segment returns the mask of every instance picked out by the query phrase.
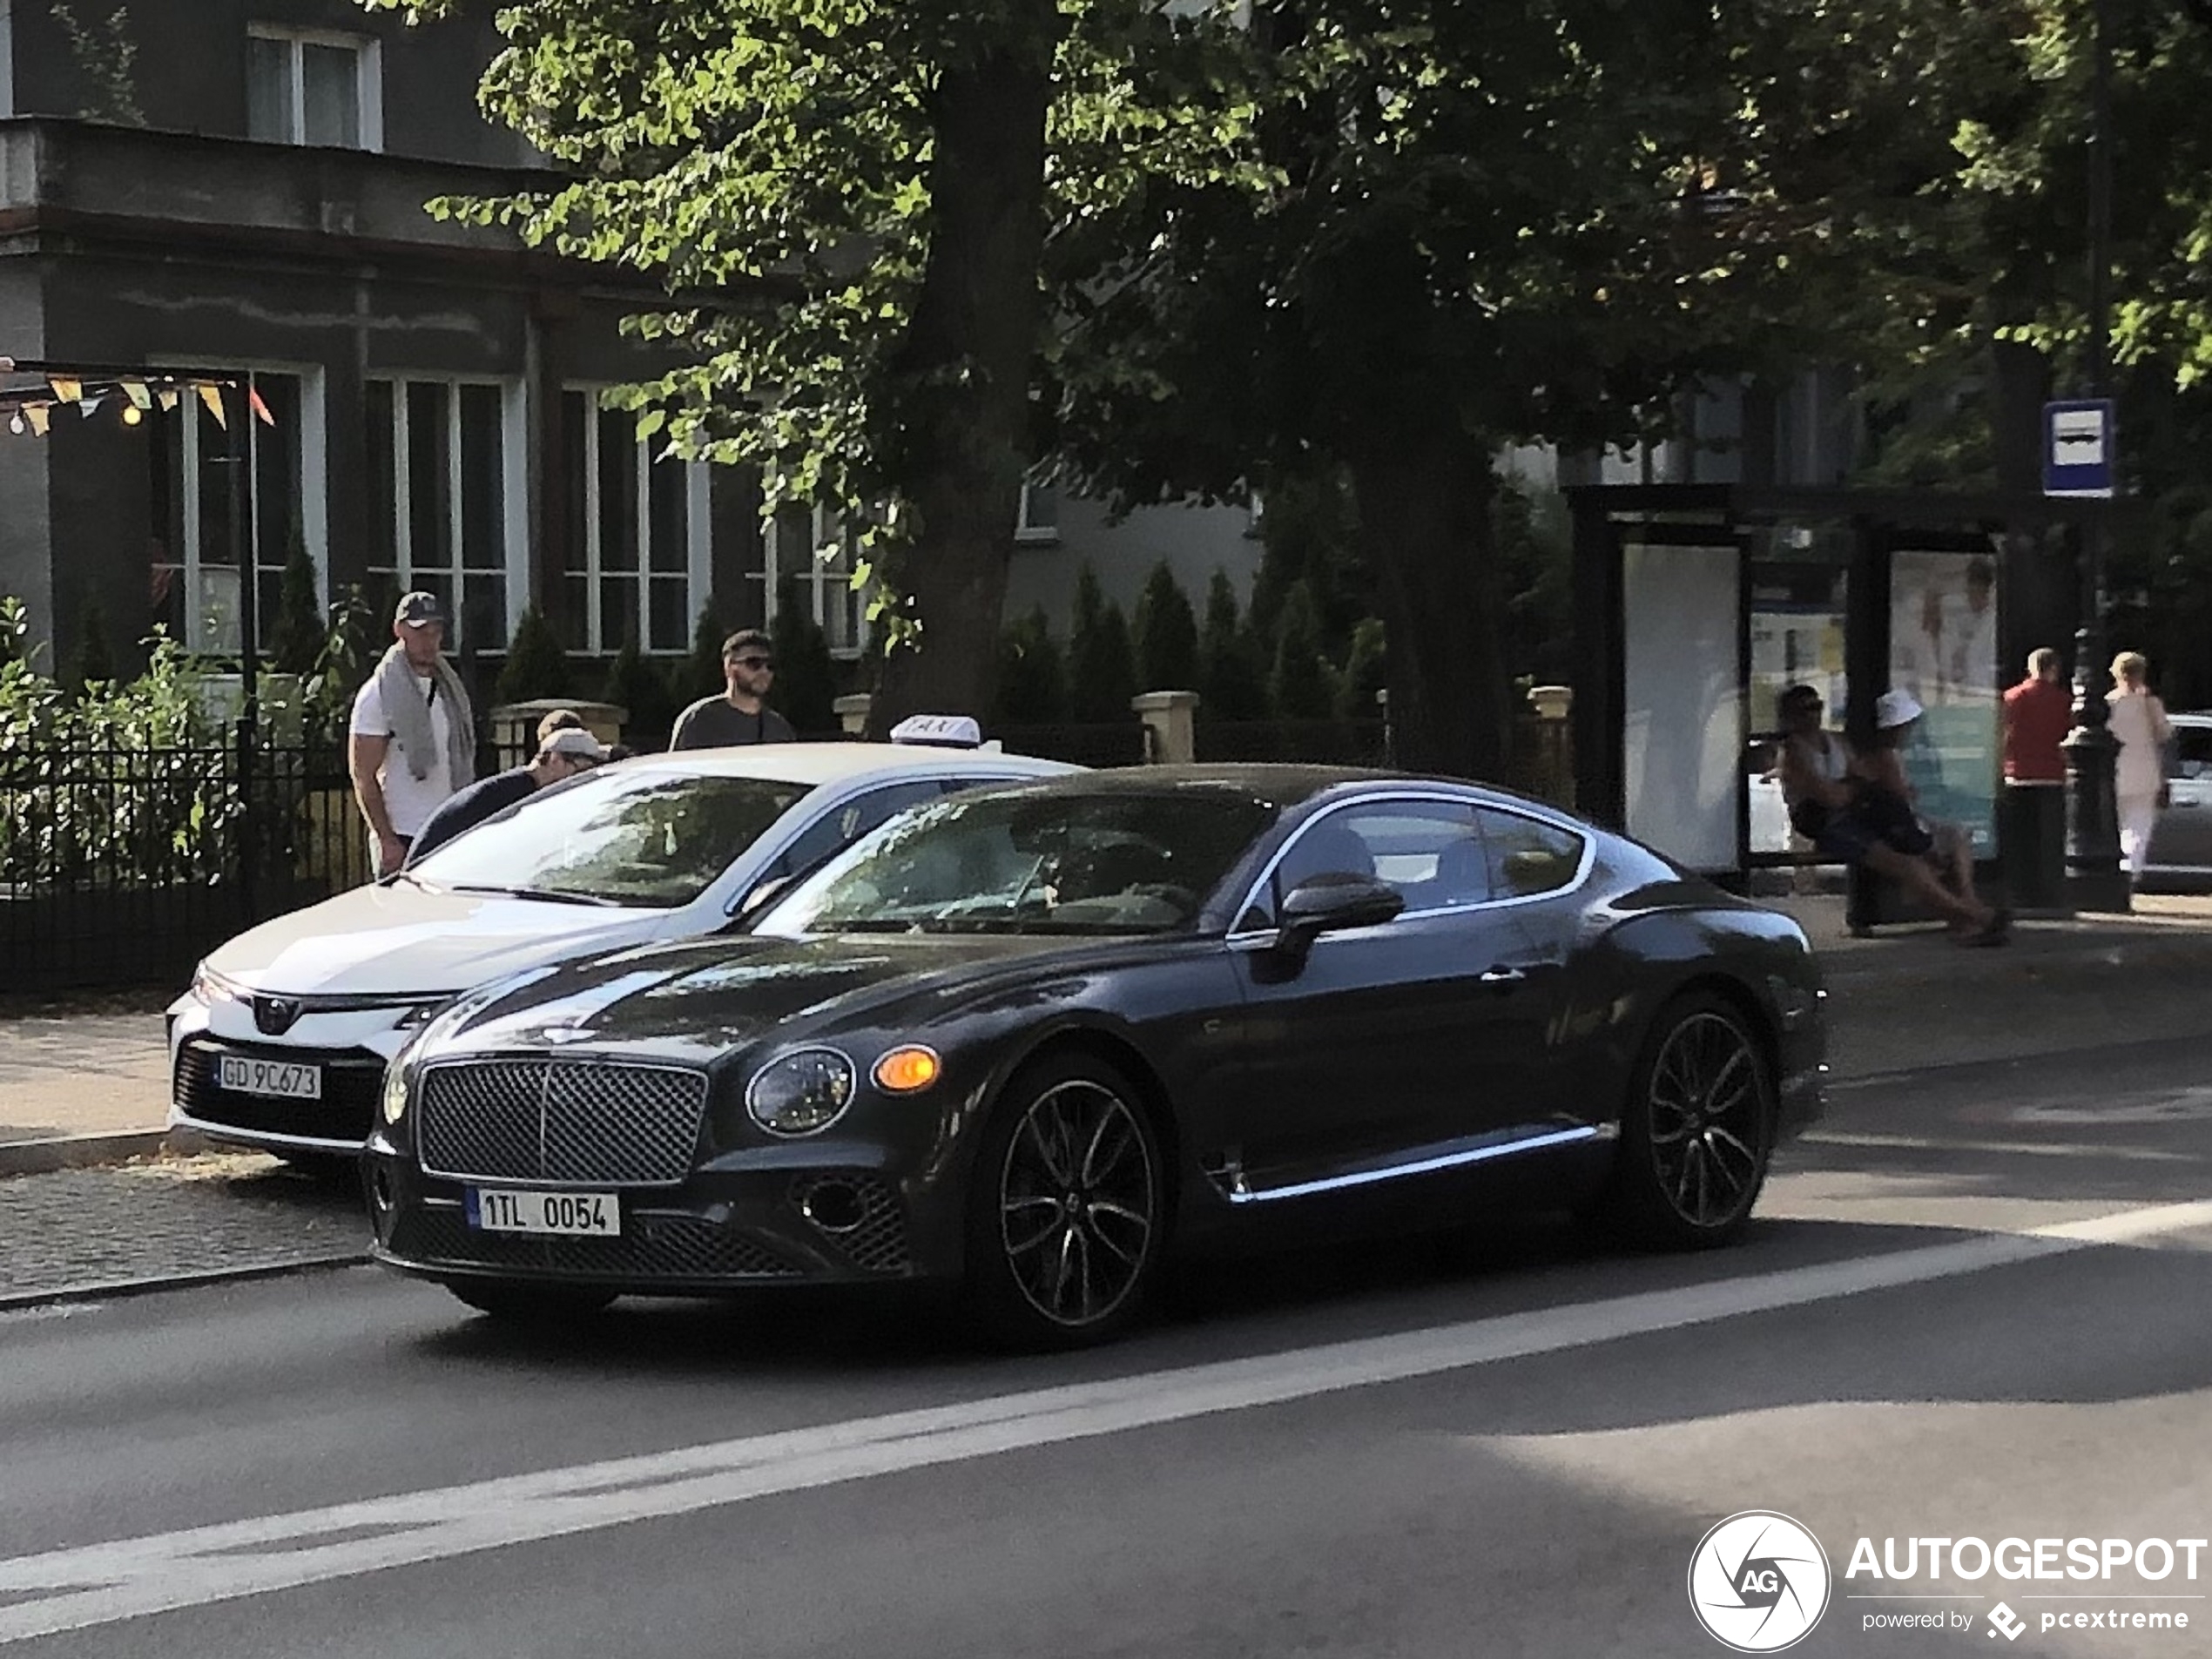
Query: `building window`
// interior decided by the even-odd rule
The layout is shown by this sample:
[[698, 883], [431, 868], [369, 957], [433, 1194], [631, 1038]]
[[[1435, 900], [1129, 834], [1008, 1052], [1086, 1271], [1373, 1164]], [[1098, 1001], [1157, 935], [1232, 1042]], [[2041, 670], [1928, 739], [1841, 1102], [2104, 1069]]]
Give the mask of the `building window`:
[[764, 614], [772, 624], [786, 599], [795, 601], [822, 631], [833, 656], [852, 660], [865, 651], [870, 635], [866, 592], [854, 588], [851, 578], [859, 555], [854, 527], [819, 506], [811, 509], [793, 507], [780, 510], [766, 525], [764, 538]]
[[1058, 491], [1050, 486], [1026, 483], [1022, 487], [1015, 533], [1016, 543], [1028, 544], [1056, 544], [1060, 540], [1058, 513]]
[[[266, 422], [251, 415], [242, 391], [226, 388], [227, 428], [191, 392], [155, 403], [141, 419], [149, 437], [152, 618], [192, 652], [223, 656], [240, 650], [240, 556], [256, 572], [257, 645], [265, 650], [272, 644], [281, 607], [284, 569], [295, 550], [306, 553], [317, 571], [319, 604], [325, 586], [326, 548], [322, 414], [320, 381], [293, 374], [255, 372], [252, 383], [270, 418]], [[244, 444], [249, 469], [246, 520], [233, 536], [233, 446]]]
[[368, 454], [370, 572], [388, 597], [418, 589], [436, 594], [448, 609], [450, 643], [495, 651], [503, 648], [527, 597], [528, 575], [520, 554], [525, 539], [521, 388], [515, 382], [468, 382], [409, 379], [368, 381], [364, 395]]
[[577, 652], [610, 656], [632, 637], [645, 653], [678, 654], [685, 651], [709, 585], [706, 464], [654, 455], [650, 443], [637, 438], [634, 413], [598, 408], [596, 391], [570, 388], [562, 395], [568, 556], [562, 614], [564, 644]]
[[250, 29], [247, 44], [248, 137], [267, 142], [370, 150], [382, 148], [381, 56], [377, 41], [340, 34], [288, 30], [257, 24]]

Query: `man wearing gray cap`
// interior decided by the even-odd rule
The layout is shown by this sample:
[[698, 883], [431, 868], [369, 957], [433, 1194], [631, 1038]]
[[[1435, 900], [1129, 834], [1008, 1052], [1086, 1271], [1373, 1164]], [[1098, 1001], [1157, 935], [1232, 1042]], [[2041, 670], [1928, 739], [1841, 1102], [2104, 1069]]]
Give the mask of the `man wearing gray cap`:
[[540, 789], [562, 782], [608, 762], [611, 752], [587, 729], [568, 728], [549, 732], [530, 764], [497, 773], [462, 788], [440, 806], [421, 826], [406, 856], [405, 867], [411, 868], [436, 847], [525, 799]]
[[401, 869], [413, 840], [439, 806], [475, 780], [474, 716], [461, 679], [442, 654], [445, 630], [443, 609], [435, 594], [419, 590], [408, 593], [395, 608], [395, 642], [356, 697], [350, 725], [349, 768], [360, 806], [373, 839], [374, 872], [381, 879]]

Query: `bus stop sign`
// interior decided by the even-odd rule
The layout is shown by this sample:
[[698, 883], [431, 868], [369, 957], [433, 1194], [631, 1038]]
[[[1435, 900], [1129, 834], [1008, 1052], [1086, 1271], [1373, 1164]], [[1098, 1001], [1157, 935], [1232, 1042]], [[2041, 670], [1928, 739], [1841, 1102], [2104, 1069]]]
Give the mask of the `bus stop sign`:
[[2046, 496], [2109, 498], [2114, 496], [2115, 441], [2114, 404], [2111, 399], [2055, 401], [2045, 405], [2043, 473]]

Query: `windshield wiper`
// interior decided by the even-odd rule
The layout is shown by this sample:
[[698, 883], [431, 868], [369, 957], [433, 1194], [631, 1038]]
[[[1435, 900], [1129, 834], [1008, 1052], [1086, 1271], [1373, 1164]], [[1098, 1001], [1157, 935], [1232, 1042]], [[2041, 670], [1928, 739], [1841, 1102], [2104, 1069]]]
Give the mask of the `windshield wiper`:
[[599, 907], [621, 907], [621, 900], [597, 895], [530, 887], [482, 885], [455, 885], [448, 890], [458, 893], [492, 894], [547, 902]]

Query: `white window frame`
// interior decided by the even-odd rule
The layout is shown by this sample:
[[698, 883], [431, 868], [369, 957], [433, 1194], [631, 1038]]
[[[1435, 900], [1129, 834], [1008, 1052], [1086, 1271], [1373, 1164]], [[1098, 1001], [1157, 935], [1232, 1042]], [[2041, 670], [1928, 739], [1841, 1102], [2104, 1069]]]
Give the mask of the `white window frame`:
[[12, 118], [15, 114], [12, 0], [0, 0], [0, 119]]
[[[1058, 521], [1058, 508], [1063, 497], [1054, 486], [1025, 482], [1021, 487], [1015, 536], [1015, 543], [1022, 545], [1058, 545], [1062, 538]], [[1039, 495], [1049, 497], [1053, 504], [1053, 517], [1050, 523], [1035, 522], [1035, 502]]]
[[[319, 607], [327, 611], [329, 589], [327, 543], [327, 439], [324, 372], [317, 366], [266, 361], [220, 367], [226, 374], [279, 374], [300, 382], [299, 480], [302, 539], [315, 570]], [[206, 570], [200, 518], [200, 422], [214, 421], [197, 393], [189, 385], [180, 387], [175, 412], [185, 421], [180, 449], [179, 519], [183, 543], [178, 564], [156, 567], [179, 570], [186, 590], [185, 650], [194, 654], [223, 655], [236, 651], [239, 646], [208, 637], [208, 615], [198, 602]], [[268, 428], [247, 408], [230, 414], [246, 421], [249, 487], [246, 495], [246, 557], [254, 575], [267, 565], [260, 545], [260, 516], [251, 483], [259, 475], [259, 448]], [[256, 614], [261, 638], [256, 651], [266, 651], [275, 616]], [[243, 631], [239, 597], [233, 596], [231, 621]], [[221, 388], [226, 399], [243, 402], [242, 388]], [[247, 571], [237, 572], [241, 595]], [[161, 374], [165, 366], [149, 365], [150, 373]]]
[[247, 37], [287, 44], [291, 96], [292, 131], [278, 142], [305, 146], [307, 118], [304, 78], [304, 46], [311, 44], [350, 49], [355, 56], [359, 150], [381, 153], [384, 145], [381, 89], [381, 42], [377, 37], [326, 30], [296, 29], [258, 22], [248, 24]]
[[467, 567], [463, 537], [464, 505], [461, 478], [462, 429], [460, 389], [465, 387], [494, 388], [501, 394], [502, 546], [500, 571], [505, 588], [506, 638], [469, 642], [475, 651], [495, 652], [505, 650], [522, 616], [529, 605], [528, 470], [525, 391], [522, 381], [487, 376], [457, 376], [399, 370], [369, 375], [367, 381], [392, 388], [393, 550], [395, 568], [370, 567], [370, 575], [394, 574], [401, 593], [415, 586], [412, 544], [412, 484], [407, 389], [413, 385], [436, 385], [447, 388], [445, 416], [448, 475], [448, 541], [453, 564], [432, 569], [434, 574], [448, 577], [453, 585], [449, 644], [458, 646], [465, 622], [467, 579], [472, 573], [480, 579], [494, 573]]
[[[786, 564], [792, 564], [813, 621], [823, 631], [834, 660], [853, 661], [866, 654], [873, 634], [864, 599], [856, 604], [850, 580], [853, 550], [849, 527], [842, 527], [827, 509], [819, 505], [809, 509], [810, 544], [789, 559], [779, 515], [767, 515], [763, 526], [764, 623], [772, 628], [779, 610], [780, 576]], [[832, 610], [853, 604], [853, 637], [840, 641], [845, 622]], [[835, 540], [843, 549], [834, 558], [824, 560], [819, 550]]]
[[651, 567], [651, 469], [655, 462], [651, 439], [636, 439], [636, 525], [639, 564], [636, 571], [604, 570], [600, 489], [601, 414], [607, 413], [599, 401], [605, 386], [572, 381], [561, 387], [562, 395], [580, 395], [585, 399], [583, 540], [581, 570], [572, 564], [556, 574], [564, 582], [581, 574], [585, 583], [586, 620], [583, 654], [610, 657], [621, 650], [621, 630], [606, 630], [602, 590], [603, 577], [628, 581], [637, 587], [637, 623], [642, 654], [671, 659], [689, 653], [691, 637], [711, 587], [711, 475], [708, 463], [698, 459], [685, 462], [685, 624], [682, 640], [675, 646], [651, 647], [644, 643], [650, 631], [651, 583], [655, 579], [666, 580], [673, 572], [655, 572]]

